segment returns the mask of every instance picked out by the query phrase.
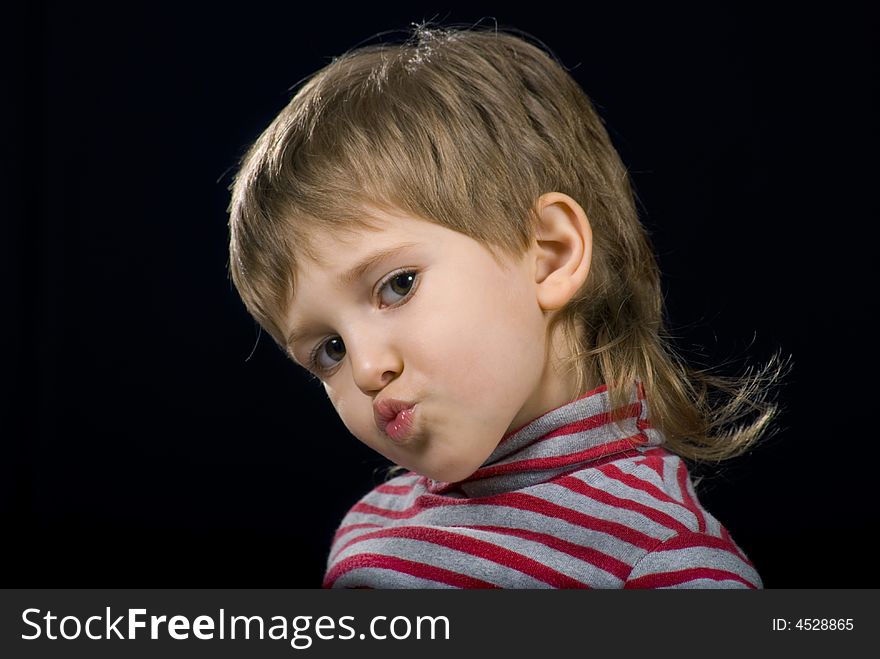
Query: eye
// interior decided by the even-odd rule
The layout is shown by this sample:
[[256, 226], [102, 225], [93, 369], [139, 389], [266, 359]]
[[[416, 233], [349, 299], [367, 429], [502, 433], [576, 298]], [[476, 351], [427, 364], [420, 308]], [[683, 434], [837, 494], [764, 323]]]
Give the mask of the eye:
[[342, 338], [337, 336], [329, 339], [318, 345], [309, 360], [311, 368], [319, 373], [323, 373], [329, 371], [345, 357], [345, 347]]
[[393, 305], [408, 297], [416, 284], [418, 272], [409, 270], [393, 273], [380, 285], [379, 292], [379, 296], [382, 301], [387, 303]]

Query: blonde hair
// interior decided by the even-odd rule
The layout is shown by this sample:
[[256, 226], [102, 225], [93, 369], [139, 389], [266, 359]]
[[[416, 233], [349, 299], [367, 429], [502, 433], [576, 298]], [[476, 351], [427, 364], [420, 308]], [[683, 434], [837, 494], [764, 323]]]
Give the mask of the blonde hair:
[[724, 377], [690, 367], [675, 353], [665, 329], [659, 271], [648, 236], [638, 217], [628, 174], [589, 98], [551, 54], [517, 34], [495, 30], [437, 28], [420, 25], [405, 43], [368, 45], [340, 56], [310, 77], [247, 152], [231, 187], [230, 221], [230, 274], [249, 312], [286, 352], [282, 315], [294, 296], [296, 259], [315, 256], [311, 241], [321, 236], [371, 229], [369, 209], [401, 210], [466, 235], [507, 255], [521, 255], [529, 246], [535, 229], [535, 201], [550, 190], [565, 193], [582, 205], [591, 224], [594, 244], [590, 275], [581, 290], [553, 319], [564, 331], [580, 396], [597, 383], [606, 383], [613, 408], [622, 412], [636, 382], [642, 382], [654, 425], [664, 433], [667, 448], [692, 460], [715, 461], [741, 454], [762, 435], [778, 408], [767, 395], [785, 368], [774, 355], [763, 369], [737, 377]]

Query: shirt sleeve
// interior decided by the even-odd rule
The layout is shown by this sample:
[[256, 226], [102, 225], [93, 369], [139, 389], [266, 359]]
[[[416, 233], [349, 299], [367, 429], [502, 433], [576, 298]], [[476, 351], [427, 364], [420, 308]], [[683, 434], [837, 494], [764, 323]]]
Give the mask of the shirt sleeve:
[[625, 588], [727, 589], [732, 588], [757, 589], [763, 588], [762, 582], [753, 564], [733, 541], [697, 532], [687, 531], [679, 533], [660, 543], [635, 564], [625, 584]]

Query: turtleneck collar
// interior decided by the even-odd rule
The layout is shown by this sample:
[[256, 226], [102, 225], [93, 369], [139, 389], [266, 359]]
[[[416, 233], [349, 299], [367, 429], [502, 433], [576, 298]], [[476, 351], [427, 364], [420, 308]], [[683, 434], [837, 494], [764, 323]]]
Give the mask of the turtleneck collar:
[[660, 445], [664, 438], [650, 423], [642, 383], [636, 383], [620, 423], [613, 423], [606, 384], [601, 386], [568, 403], [547, 412], [524, 426], [505, 435], [484, 464], [468, 478], [457, 483], [447, 483], [426, 479], [428, 492], [460, 498], [484, 497], [519, 489], [547, 481], [559, 475], [576, 471], [624, 453]]

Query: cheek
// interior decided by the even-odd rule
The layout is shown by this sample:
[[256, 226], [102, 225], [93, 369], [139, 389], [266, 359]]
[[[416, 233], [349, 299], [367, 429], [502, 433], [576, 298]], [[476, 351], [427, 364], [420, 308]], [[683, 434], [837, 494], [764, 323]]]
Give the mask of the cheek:
[[538, 303], [530, 304], [529, 290], [518, 280], [495, 275], [482, 278], [482, 285], [468, 288], [463, 285], [456, 289], [468, 291], [467, 295], [446, 296], [420, 344], [420, 353], [427, 357], [426, 372], [435, 374], [445, 384], [454, 384], [459, 393], [468, 398], [488, 402], [516, 394], [521, 388], [529, 386], [533, 372], [542, 368], [544, 347], [544, 325]]
[[[366, 444], [370, 444], [366, 439], [371, 436], [375, 424], [372, 414], [371, 403], [355, 385], [346, 382], [340, 386], [330, 387], [325, 383], [324, 388], [337, 414], [350, 433]], [[360, 405], [356, 403], [363, 397], [363, 401]]]

